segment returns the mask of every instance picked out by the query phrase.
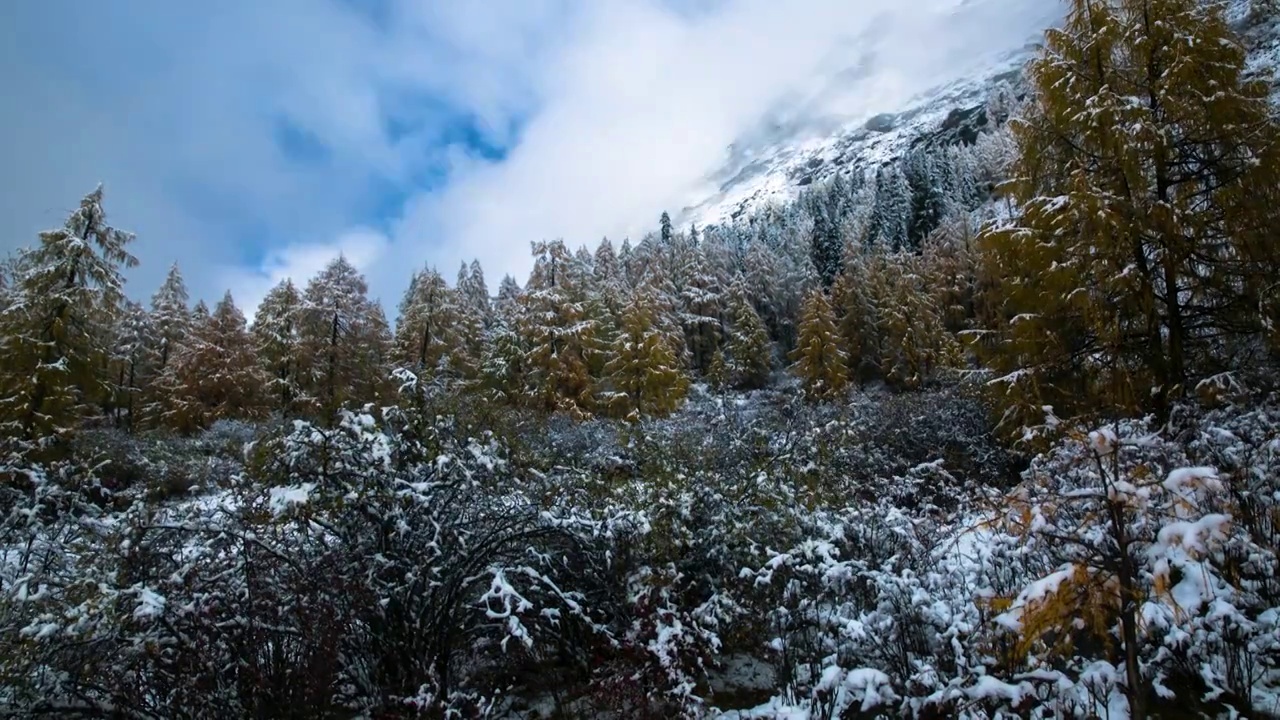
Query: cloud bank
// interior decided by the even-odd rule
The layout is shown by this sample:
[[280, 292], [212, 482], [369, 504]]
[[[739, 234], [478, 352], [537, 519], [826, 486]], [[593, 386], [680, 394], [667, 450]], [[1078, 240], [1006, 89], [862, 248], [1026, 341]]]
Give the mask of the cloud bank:
[[[414, 268], [430, 262], [449, 274], [464, 260], [480, 258], [492, 285], [506, 272], [524, 279], [532, 240], [561, 237], [574, 244], [647, 231], [664, 208], [675, 212], [701, 197], [704, 178], [726, 159], [726, 148], [771, 114], [820, 111], [854, 117], [882, 112], [996, 52], [1020, 45], [1058, 12], [1056, 0], [794, 0], [500, 0], [474, 4], [439, 0], [234, 0], [198, 5], [144, 0], [124, 4], [49, 0], [0, 8], [0, 78], [9, 89], [0, 123], [0, 175], [9, 191], [0, 195], [0, 248], [26, 244], [99, 180], [107, 182], [109, 209], [118, 225], [138, 231], [142, 267], [132, 278], [134, 295], [145, 298], [172, 261], [181, 263], [196, 295], [215, 298], [226, 287], [250, 307], [282, 276], [302, 282], [340, 251], [367, 272], [373, 292], [393, 307]], [[831, 81], [856, 64], [869, 70], [852, 81]]]

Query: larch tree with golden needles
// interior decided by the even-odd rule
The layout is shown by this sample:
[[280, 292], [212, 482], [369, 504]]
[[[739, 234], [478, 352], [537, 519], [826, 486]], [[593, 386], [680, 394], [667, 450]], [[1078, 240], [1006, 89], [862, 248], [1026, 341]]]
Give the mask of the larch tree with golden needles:
[[98, 413], [111, 388], [105, 371], [112, 348], [112, 332], [124, 303], [122, 269], [136, 265], [136, 259], [126, 250], [134, 235], [107, 225], [100, 186], [83, 198], [62, 227], [40, 233], [38, 246], [23, 251], [16, 260], [8, 303], [0, 317], [0, 406], [0, 433], [15, 438], [25, 451], [44, 449], [73, 431], [80, 420]]
[[878, 317], [871, 293], [871, 278], [868, 272], [867, 255], [861, 248], [859, 239], [846, 245], [843, 266], [832, 287], [830, 302], [837, 317], [837, 327], [850, 376], [860, 382], [879, 375], [880, 345], [877, 330]]
[[585, 279], [582, 268], [561, 240], [533, 243], [535, 266], [526, 288], [519, 298], [520, 308], [517, 329], [526, 352], [523, 362], [523, 373], [526, 383], [526, 399], [531, 405], [548, 411], [560, 409], [576, 414], [588, 413], [592, 405], [594, 385], [590, 370], [590, 356], [596, 350], [598, 318], [591, 317], [587, 311]]
[[395, 334], [395, 357], [398, 364], [428, 378], [455, 376], [459, 363], [458, 359], [465, 351], [461, 329], [462, 314], [456, 290], [449, 287], [439, 272], [429, 267], [415, 274], [400, 305]]
[[999, 278], [1000, 315], [983, 355], [1000, 375], [1007, 422], [1015, 427], [1038, 416], [1042, 405], [1053, 405], [1062, 416], [1104, 409], [1165, 411], [1170, 401], [1200, 379], [1224, 369], [1227, 358], [1242, 367], [1256, 359], [1267, 324], [1257, 309], [1264, 302], [1278, 266], [1274, 236], [1280, 220], [1280, 136], [1269, 105], [1267, 81], [1246, 79], [1244, 49], [1227, 24], [1220, 5], [1192, 0], [1073, 0], [1065, 25], [1048, 32], [1044, 50], [1029, 68], [1036, 95], [1011, 125], [1020, 150], [1007, 191], [1019, 211], [1015, 220], [988, 228], [981, 237], [989, 276]]
[[611, 389], [603, 397], [607, 407], [617, 416], [632, 417], [640, 415], [665, 416], [678, 408], [687, 391], [689, 383], [681, 363], [679, 348], [684, 338], [663, 329], [658, 316], [664, 309], [656, 296], [655, 290], [645, 284], [633, 292], [621, 315], [619, 331], [612, 344], [604, 371]]
[[792, 372], [801, 379], [806, 397], [812, 401], [831, 401], [840, 399], [846, 391], [848, 382], [845, 353], [841, 348], [835, 314], [823, 288], [816, 288], [810, 292], [803, 305], [798, 332], [798, 343], [791, 355], [793, 361]]
[[332, 422], [342, 407], [356, 407], [379, 400], [388, 386], [391, 338], [389, 327], [378, 303], [367, 298], [367, 281], [348, 260], [339, 256], [309, 282], [303, 297], [301, 316], [302, 377], [307, 395], [312, 399], [312, 409], [323, 422]]
[[266, 376], [257, 362], [244, 315], [236, 306], [228, 291], [210, 313], [198, 311], [191, 336], [171, 360], [164, 373], [164, 386], [171, 397], [165, 423], [174, 430], [188, 432], [204, 429], [219, 419], [252, 419], [260, 417], [265, 409]]
[[305, 390], [300, 375], [302, 367], [300, 361], [301, 352], [302, 294], [290, 279], [286, 278], [270, 290], [259, 305], [250, 332], [257, 362], [267, 376], [267, 406], [285, 417], [293, 417], [297, 412]]

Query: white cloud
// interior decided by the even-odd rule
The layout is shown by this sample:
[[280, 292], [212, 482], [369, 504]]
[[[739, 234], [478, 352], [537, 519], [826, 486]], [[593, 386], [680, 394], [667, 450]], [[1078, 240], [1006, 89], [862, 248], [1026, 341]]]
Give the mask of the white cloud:
[[[136, 296], [148, 296], [174, 258], [182, 264], [195, 294], [214, 299], [229, 285], [243, 304], [252, 305], [270, 283], [288, 275], [302, 281], [339, 251], [369, 273], [372, 290], [392, 309], [414, 268], [429, 260], [449, 273], [463, 260], [480, 257], [492, 284], [504, 273], [525, 274], [530, 241], [552, 236], [583, 244], [649, 228], [661, 209], [680, 210], [731, 143], [781, 103], [809, 103], [830, 90], [815, 80], [871, 54], [877, 63], [874, 78], [841, 93], [841, 113], [880, 112], [990, 48], [1019, 43], [1057, 0], [654, 0], [497, 0], [485, 3], [415, 0], [356, 3], [345, 0], [229, 0], [211, 5], [138, 0], [127, 5], [50, 0], [0, 5], [0, 77], [7, 89], [0, 121], [0, 179], [10, 191], [0, 197], [0, 248], [24, 244], [99, 180], [107, 181], [109, 210], [120, 225], [137, 231], [143, 267], [135, 276]], [[449, 117], [469, 113], [488, 142], [512, 147], [497, 163], [439, 145]], [[281, 151], [274, 134], [282, 118], [326, 147], [323, 159], [301, 161]], [[424, 171], [449, 168], [445, 186], [415, 191]], [[387, 210], [388, 191], [404, 202]]]
[[725, 159], [726, 147], [784, 100], [813, 92], [820, 78], [873, 55], [877, 71], [842, 93], [840, 113], [869, 115], [893, 109], [916, 93], [1022, 43], [1056, 11], [1056, 0], [921, 0], [909, 4], [893, 0], [802, 0], [780, 3], [769, 0], [725, 0], [693, 13], [649, 0], [618, 0], [588, 5], [562, 36], [562, 48], [527, 73], [538, 90], [538, 110], [509, 156], [497, 163], [474, 161], [458, 168], [444, 191], [412, 197], [392, 230], [386, 258], [369, 268], [377, 286], [403, 287], [404, 267], [432, 261], [447, 271], [473, 256], [481, 260], [492, 284], [505, 272], [522, 279], [530, 265], [529, 241], [553, 237], [593, 245], [604, 234], [616, 237], [651, 230], [663, 208], [676, 212], [694, 200], [705, 176]]

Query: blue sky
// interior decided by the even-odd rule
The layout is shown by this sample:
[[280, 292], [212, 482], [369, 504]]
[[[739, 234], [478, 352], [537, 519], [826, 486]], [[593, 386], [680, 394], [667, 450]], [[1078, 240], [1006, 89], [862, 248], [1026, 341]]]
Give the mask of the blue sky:
[[[112, 221], [138, 234], [134, 250], [144, 264], [131, 275], [131, 295], [147, 298], [172, 262], [179, 262], [195, 295], [212, 298], [229, 288], [248, 307], [282, 276], [304, 280], [340, 251], [367, 272], [373, 292], [393, 307], [414, 268], [433, 262], [450, 277], [460, 261], [479, 257], [492, 285], [507, 271], [523, 279], [531, 240], [559, 236], [577, 244], [644, 231], [662, 209], [677, 210], [694, 200], [702, 178], [724, 159], [725, 148], [770, 109], [813, 82], [874, 20], [877, 61], [883, 66], [875, 96], [879, 106], [927, 87], [948, 59], [929, 49], [1018, 44], [1038, 21], [1022, 10], [1052, 0], [851, 0], [280, 0], [222, 0], [205, 4], [164, 0], [18, 0], [0, 5], [0, 180], [0, 251], [31, 243], [38, 230], [58, 224], [82, 194], [102, 180]], [[984, 6], [1009, 22], [966, 26], [951, 21], [958, 6]], [[962, 26], [970, 44], [920, 42]]]

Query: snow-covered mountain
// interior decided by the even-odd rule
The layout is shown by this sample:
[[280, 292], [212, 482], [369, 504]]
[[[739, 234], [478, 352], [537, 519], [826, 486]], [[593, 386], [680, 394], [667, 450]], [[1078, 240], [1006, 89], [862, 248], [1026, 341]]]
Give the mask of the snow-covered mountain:
[[[703, 225], [729, 222], [766, 203], [793, 198], [805, 187], [839, 173], [861, 172], [902, 155], [905, 150], [918, 143], [969, 142], [988, 122], [984, 108], [988, 97], [1003, 85], [1017, 93], [1023, 91], [1022, 68], [1036, 50], [1046, 28], [1059, 23], [1065, 6], [1057, 0], [967, 0], [917, 29], [919, 38], [905, 38], [874, 24], [834, 56], [810, 86], [782, 100], [766, 117], [729, 147], [724, 164], [705, 178], [705, 184], [692, 193], [693, 202], [681, 211], [682, 222]], [[1231, 0], [1231, 19], [1247, 29], [1255, 66], [1274, 67], [1280, 44], [1273, 20], [1250, 12], [1257, 0]]]

